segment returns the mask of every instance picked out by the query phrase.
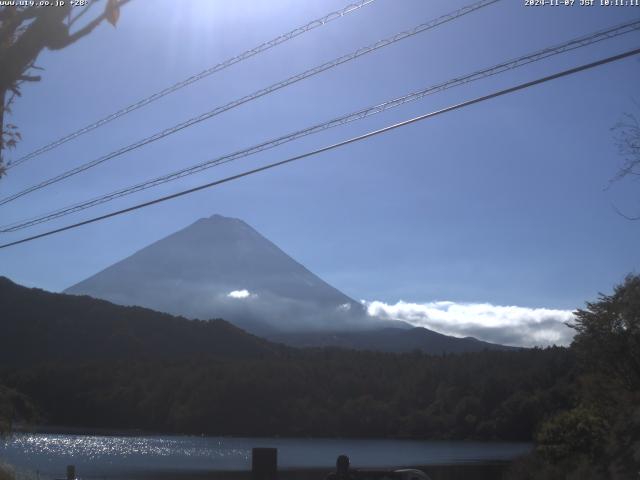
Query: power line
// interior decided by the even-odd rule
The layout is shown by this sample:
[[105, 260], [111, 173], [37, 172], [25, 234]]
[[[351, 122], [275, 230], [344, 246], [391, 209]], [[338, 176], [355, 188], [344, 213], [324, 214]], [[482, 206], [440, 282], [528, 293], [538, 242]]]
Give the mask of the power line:
[[376, 0], [362, 0], [355, 3], [350, 4], [340, 10], [332, 12], [324, 16], [263, 43], [234, 57], [228, 59], [172, 85], [96, 121], [37, 149], [7, 164], [6, 169], [8, 170], [74, 139], [82, 135], [98, 128], [118, 118], [145, 106], [161, 98], [187, 86], [265, 51], [342, 17], [374, 2]]
[[402, 127], [446, 113], [534, 86], [623, 59], [640, 53], [640, 47], [629, 51], [543, 77], [463, 102], [432, 112], [425, 114], [327, 146], [293, 157], [273, 163], [205, 184], [152, 200], [73, 224], [19, 240], [0, 245], [0, 249], [24, 243], [106, 219], [140, 209], [209, 188], [290, 163], [372, 137]]
[[536, 62], [558, 54], [567, 52], [640, 29], [640, 19], [581, 36], [560, 44], [542, 49], [470, 74], [454, 78], [448, 81], [372, 106], [338, 117], [326, 122], [308, 127], [268, 141], [228, 154], [128, 187], [30, 219], [24, 220], [0, 227], [0, 233], [13, 232], [46, 222], [141, 191], [223, 164], [258, 153], [315, 133], [363, 119], [420, 99], [432, 94], [438, 93], [450, 88], [462, 85]]
[[170, 135], [246, 103], [298, 82], [382, 48], [418, 34], [424, 32], [490, 5], [501, 0], [480, 0], [480, 1], [466, 6], [430, 21], [419, 25], [409, 30], [404, 31], [365, 47], [360, 48], [348, 54], [335, 59], [274, 84], [197, 116], [124, 147], [51, 178], [16, 193], [0, 199], [0, 205], [6, 204], [28, 194], [75, 175], [107, 161]]

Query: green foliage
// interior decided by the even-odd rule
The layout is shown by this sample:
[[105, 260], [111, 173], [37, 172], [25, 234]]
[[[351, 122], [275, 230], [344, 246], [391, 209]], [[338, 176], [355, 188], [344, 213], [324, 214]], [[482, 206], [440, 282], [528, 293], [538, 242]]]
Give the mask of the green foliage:
[[622, 284], [616, 287], [612, 296], [601, 295], [598, 302], [587, 302], [587, 308], [576, 312], [577, 318], [574, 327], [577, 332], [572, 347], [579, 356], [587, 372], [594, 372], [605, 376], [629, 391], [637, 391], [640, 387], [640, 276], [628, 276]]
[[605, 480], [609, 478], [595, 465], [585, 455], [580, 455], [559, 461], [551, 462], [539, 456], [529, 455], [518, 460], [513, 463], [506, 475], [505, 480]]
[[11, 465], [0, 461], [0, 480], [40, 480], [40, 476], [38, 472], [34, 472], [29, 470], [16, 469]]
[[2, 437], [9, 433], [11, 429], [11, 417], [12, 411], [8, 400], [5, 396], [3, 389], [0, 389], [0, 437]]
[[601, 295], [597, 302], [588, 302], [585, 309], [577, 310], [574, 328], [578, 331], [570, 348], [578, 362], [577, 403], [575, 407], [554, 416], [541, 424], [536, 436], [536, 455], [515, 464], [511, 475], [512, 479], [562, 479], [567, 478], [584, 479], [636, 479], [640, 469], [640, 275], [629, 275], [621, 285], [615, 287], [612, 295]]
[[5, 387], [0, 382], [0, 437], [4, 436], [11, 433], [12, 425], [15, 421], [22, 422], [26, 422], [31, 421], [36, 418], [36, 411], [30, 400], [24, 395], [12, 389]]
[[562, 412], [543, 424], [536, 436], [537, 450], [541, 456], [552, 461], [560, 460], [575, 455], [584, 455], [593, 460], [600, 458], [603, 453], [607, 435], [610, 427], [605, 419], [600, 416], [598, 412], [582, 407]]

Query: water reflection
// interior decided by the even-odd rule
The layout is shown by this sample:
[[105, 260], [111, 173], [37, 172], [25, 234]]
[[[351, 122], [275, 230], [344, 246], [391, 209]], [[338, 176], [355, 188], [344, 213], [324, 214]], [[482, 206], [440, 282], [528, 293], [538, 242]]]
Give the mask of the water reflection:
[[452, 442], [397, 440], [225, 438], [217, 437], [149, 436], [139, 437], [68, 435], [64, 434], [18, 434], [0, 443], [0, 457], [17, 466], [40, 472], [42, 478], [61, 475], [67, 464], [74, 464], [84, 476], [107, 476], [125, 472], [162, 471], [250, 470], [251, 447], [278, 447], [279, 466], [283, 468], [331, 468], [339, 454], [348, 453], [354, 466], [375, 467], [447, 464], [509, 460], [529, 450], [530, 444], [520, 443]]

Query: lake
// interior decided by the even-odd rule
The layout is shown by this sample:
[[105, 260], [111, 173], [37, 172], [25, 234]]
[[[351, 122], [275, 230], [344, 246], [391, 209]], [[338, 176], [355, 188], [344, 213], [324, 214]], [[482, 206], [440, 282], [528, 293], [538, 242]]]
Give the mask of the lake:
[[29, 433], [18, 433], [0, 443], [0, 458], [21, 469], [39, 472], [39, 478], [63, 478], [68, 464], [75, 464], [80, 478], [126, 478], [146, 474], [152, 478], [154, 472], [176, 472], [178, 478], [181, 471], [185, 476], [217, 471], [245, 471], [251, 469], [251, 448], [256, 447], [278, 447], [278, 467], [290, 470], [333, 469], [337, 455], [346, 454], [350, 457], [352, 466], [364, 468], [440, 465], [453, 465], [504, 462], [529, 451], [532, 445], [526, 443], [394, 440], [347, 439], [240, 438], [179, 436], [111, 436]]

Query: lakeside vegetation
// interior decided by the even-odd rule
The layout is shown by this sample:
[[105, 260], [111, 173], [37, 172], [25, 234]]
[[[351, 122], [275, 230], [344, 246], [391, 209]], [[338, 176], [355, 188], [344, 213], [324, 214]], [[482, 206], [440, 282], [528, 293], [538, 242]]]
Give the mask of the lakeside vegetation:
[[577, 333], [569, 350], [577, 362], [576, 395], [572, 408], [561, 410], [536, 427], [534, 434], [536, 448], [534, 453], [513, 466], [511, 478], [533, 480], [596, 480], [605, 479], [624, 480], [637, 478], [640, 467], [640, 275], [631, 275], [609, 295], [601, 295], [598, 301], [586, 303], [586, 308], [577, 310], [575, 326]]

